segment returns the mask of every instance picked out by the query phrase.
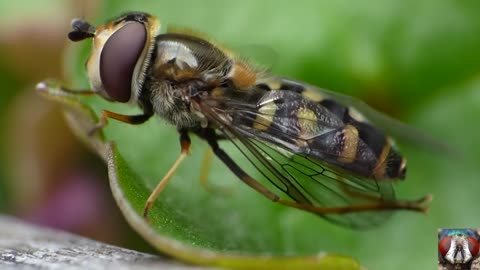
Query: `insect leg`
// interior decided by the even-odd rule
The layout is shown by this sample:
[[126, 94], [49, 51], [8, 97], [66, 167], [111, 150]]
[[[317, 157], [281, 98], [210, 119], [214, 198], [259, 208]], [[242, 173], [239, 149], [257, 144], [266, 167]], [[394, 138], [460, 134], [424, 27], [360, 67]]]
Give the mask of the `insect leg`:
[[[200, 177], [199, 178], [201, 186], [205, 188], [208, 191], [216, 191], [216, 188], [212, 186], [209, 182], [209, 172], [210, 172], [213, 155], [212, 148], [211, 150], [210, 148], [205, 151], [202, 162], [201, 167]], [[216, 138], [218, 142], [218, 140], [223, 140], [227, 139], [224, 135], [220, 137], [218, 133]], [[229, 190], [221, 188], [221, 192], [224, 193], [230, 193]]]
[[417, 209], [406, 209], [409, 210], [416, 210], [424, 212], [428, 210], [424, 205], [432, 200], [431, 195], [427, 195], [417, 200], [410, 201], [392, 200], [388, 201], [380, 197], [374, 196], [371, 194], [365, 193], [361, 191], [351, 189], [345, 182], [341, 176], [337, 176], [337, 180], [343, 191], [348, 194], [352, 197], [359, 198], [370, 202], [374, 204], [390, 204], [409, 205], [413, 206]]
[[417, 201], [377, 201], [369, 204], [334, 207], [323, 207], [300, 203], [283, 199], [268, 189], [258, 181], [251, 177], [234, 162], [223, 149], [220, 148], [214, 137], [205, 136], [213, 151], [219, 159], [223, 161], [226, 166], [241, 180], [254, 189], [272, 201], [277, 202], [283, 205], [303, 210], [322, 215], [327, 214], [344, 214], [356, 212], [371, 211], [402, 210], [409, 210], [422, 212], [426, 212], [427, 208], [423, 205], [431, 200], [431, 196], [427, 196]]
[[[90, 136], [102, 128], [107, 125], [107, 118], [111, 118], [125, 123], [134, 124], [141, 124], [148, 120], [153, 114], [153, 109], [145, 106], [143, 114], [137, 115], [124, 115], [104, 110], [101, 113], [99, 121], [88, 133]], [[88, 96], [92, 95], [99, 94], [91, 90], [75, 90], [64, 87], [55, 82], [44, 81], [37, 84], [36, 89], [39, 92], [44, 94], [53, 91], [58, 92], [54, 95], [63, 96], [75, 95]]]
[[135, 115], [125, 115], [105, 110], [102, 110], [99, 121], [88, 133], [90, 136], [104, 127], [108, 124], [108, 118], [114, 119], [125, 123], [136, 125], [141, 124], [147, 121], [153, 114], [153, 112], [149, 110], [145, 110], [143, 114]]
[[213, 157], [213, 153], [211, 149], [207, 149], [204, 154], [201, 167], [200, 178], [200, 182], [201, 184], [206, 190], [210, 190], [210, 186], [208, 182], [210, 167], [211, 169], [211, 162]]
[[279, 199], [278, 202], [284, 205], [318, 214], [344, 214], [356, 212], [373, 211], [403, 210], [407, 210], [427, 213], [428, 209], [424, 204], [430, 202], [432, 196], [428, 195], [418, 200], [412, 201], [379, 201], [374, 203], [361, 205], [355, 205], [336, 207], [321, 207], [310, 205]]
[[179, 166], [188, 154], [189, 154], [190, 150], [191, 141], [186, 130], [180, 130], [180, 138], [181, 152], [179, 156], [173, 165], [170, 169], [158, 184], [152, 192], [146, 202], [144, 207], [143, 216], [148, 221], [148, 213], [152, 206], [155, 201], [166, 186], [173, 175]]
[[203, 134], [203, 136], [207, 141], [212, 148], [213, 153], [241, 180], [249, 186], [262, 194], [269, 199], [273, 201], [278, 201], [280, 197], [269, 190], [259, 182], [251, 177], [235, 163], [225, 151], [219, 147], [216, 135], [213, 131], [211, 132], [208, 131]]

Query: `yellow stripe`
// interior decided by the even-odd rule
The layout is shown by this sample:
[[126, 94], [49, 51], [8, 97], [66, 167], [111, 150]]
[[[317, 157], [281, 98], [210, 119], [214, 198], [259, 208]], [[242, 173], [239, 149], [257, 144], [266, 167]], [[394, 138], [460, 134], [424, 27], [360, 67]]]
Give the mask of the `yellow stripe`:
[[256, 84], [261, 84], [261, 83], [265, 84], [272, 90], [279, 90], [281, 85], [281, 81], [279, 78], [275, 77], [264, 77], [259, 76], [257, 79]]
[[359, 137], [359, 133], [356, 127], [355, 127], [351, 125], [346, 125], [342, 132], [344, 137], [343, 138], [343, 147], [342, 151], [338, 160], [339, 161], [343, 163], [351, 163], [355, 161], [358, 145]]
[[315, 102], [319, 102], [323, 100], [324, 100], [325, 97], [321, 95], [318, 91], [315, 90], [310, 88], [306, 88], [305, 91], [302, 92], [302, 95], [308, 99]]
[[270, 125], [272, 122], [276, 112], [277, 108], [276, 104], [272, 102], [269, 102], [263, 106], [258, 109], [259, 113], [256, 117], [255, 121], [253, 124], [253, 128], [257, 130], [262, 131], [267, 130]]
[[317, 118], [316, 114], [312, 110], [305, 108], [299, 108], [297, 112], [297, 116], [299, 124], [300, 130], [301, 128], [299, 136], [301, 138], [305, 138], [315, 134], [318, 128]]
[[387, 137], [387, 142], [383, 148], [376, 165], [373, 171], [373, 173], [376, 179], [384, 179], [385, 177], [385, 173], [387, 165], [386, 159], [391, 149], [391, 139]]
[[348, 112], [350, 117], [355, 120], [359, 122], [369, 123], [368, 122], [366, 119], [359, 111], [352, 107], [348, 107]]

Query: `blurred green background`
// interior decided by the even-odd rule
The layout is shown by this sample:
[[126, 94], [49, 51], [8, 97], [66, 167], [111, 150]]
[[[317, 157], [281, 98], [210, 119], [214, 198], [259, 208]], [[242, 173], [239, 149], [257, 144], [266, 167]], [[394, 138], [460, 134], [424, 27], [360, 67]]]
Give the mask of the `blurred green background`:
[[[234, 50], [254, 44], [272, 48], [276, 55], [271, 62], [273, 72], [360, 98], [374, 107], [423, 130], [461, 152], [461, 156], [423, 152], [415, 146], [399, 144], [409, 161], [408, 180], [397, 185], [400, 198], [415, 198], [430, 192], [435, 196], [428, 216], [398, 213], [385, 225], [372, 230], [356, 232], [325, 225], [317, 232], [319, 237], [329, 234], [338, 239], [329, 250], [324, 250], [329, 244], [322, 243], [322, 251], [333, 251], [354, 257], [369, 269], [433, 269], [436, 265], [437, 228], [456, 227], [480, 227], [477, 204], [480, 187], [480, 129], [478, 118], [480, 110], [480, 2], [436, 0], [306, 1], [125, 1], [42, 1], [24, 0], [15, 2], [0, 1], [0, 94], [1, 124], [0, 209], [33, 222], [69, 230], [108, 242], [144, 250], [149, 248], [126, 226], [109, 193], [104, 164], [77, 141], [63, 122], [60, 112], [56, 106], [38, 97], [33, 90], [35, 83], [48, 77], [68, 79], [72, 72], [63, 65], [65, 59], [75, 58], [65, 37], [72, 17], [84, 17], [97, 24], [130, 10], [143, 10], [158, 16], [163, 25], [186, 26], [205, 33]], [[72, 83], [77, 87], [87, 87], [86, 79]]]

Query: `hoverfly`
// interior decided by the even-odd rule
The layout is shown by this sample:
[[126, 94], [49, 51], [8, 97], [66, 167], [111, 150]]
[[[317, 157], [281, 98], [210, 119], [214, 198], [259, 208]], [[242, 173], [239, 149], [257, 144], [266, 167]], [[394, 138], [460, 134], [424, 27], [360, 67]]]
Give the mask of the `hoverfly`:
[[[367, 227], [378, 223], [380, 214], [398, 210], [426, 211], [425, 203], [430, 200], [430, 196], [414, 201], [396, 200], [392, 185], [395, 179], [404, 179], [406, 171], [406, 160], [395, 148], [392, 139], [370, 121], [384, 118], [362, 103], [351, 98], [296, 81], [276, 76], [264, 70], [258, 69], [208, 40], [190, 33], [179, 31], [159, 33], [160, 25], [156, 18], [144, 12], [129, 12], [97, 28], [83, 20], [72, 20], [72, 30], [68, 36], [72, 42], [93, 38], [93, 48], [85, 66], [93, 90], [81, 93], [97, 94], [110, 101], [134, 104], [140, 107], [144, 113], [137, 115], [126, 115], [104, 110], [97, 125], [92, 132], [105, 126], [109, 118], [132, 124], [142, 124], [156, 114], [178, 129], [181, 149], [180, 155], [146, 201], [143, 215], [146, 219], [153, 204], [189, 152], [190, 146], [189, 134], [194, 134], [207, 142], [215, 155], [243, 182], [273, 202], [314, 213], [330, 221], [352, 227]], [[219, 140], [228, 140], [234, 144], [260, 173], [279, 190], [271, 190], [251, 176], [219, 146]], [[290, 199], [279, 196], [280, 191]]]

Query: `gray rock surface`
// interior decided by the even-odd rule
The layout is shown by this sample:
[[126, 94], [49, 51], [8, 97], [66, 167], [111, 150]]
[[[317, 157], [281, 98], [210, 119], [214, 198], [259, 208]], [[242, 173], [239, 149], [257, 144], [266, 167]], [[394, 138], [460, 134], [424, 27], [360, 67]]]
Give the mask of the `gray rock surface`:
[[94, 269], [155, 269], [178, 270], [200, 270], [213, 269], [185, 265], [155, 255], [143, 253], [98, 242], [68, 233], [27, 224], [17, 219], [0, 215], [0, 269]]

